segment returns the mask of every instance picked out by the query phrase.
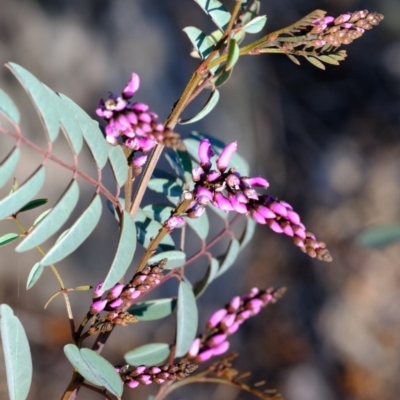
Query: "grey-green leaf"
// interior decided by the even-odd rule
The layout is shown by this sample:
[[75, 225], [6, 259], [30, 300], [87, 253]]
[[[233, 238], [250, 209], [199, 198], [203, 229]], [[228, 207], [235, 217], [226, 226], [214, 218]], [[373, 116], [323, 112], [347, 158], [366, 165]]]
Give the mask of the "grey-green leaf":
[[42, 186], [44, 182], [45, 178], [45, 171], [43, 166], [40, 166], [24, 183], [24, 184], [15, 191], [0, 201], [0, 220], [11, 215], [15, 213], [26, 204], [38, 193]]
[[127, 179], [128, 173], [127, 161], [121, 146], [113, 146], [108, 144], [108, 156], [111, 167], [118, 185], [118, 186], [122, 187], [125, 183]]
[[210, 283], [214, 280], [217, 275], [218, 271], [220, 265], [218, 260], [214, 258], [212, 258], [207, 270], [207, 271], [203, 278], [195, 284], [193, 291], [197, 299], [198, 298], [204, 293]]
[[122, 224], [118, 243], [118, 247], [112, 264], [102, 286], [102, 290], [108, 290], [116, 284], [125, 274], [133, 258], [137, 243], [135, 222], [128, 212], [124, 211], [122, 215]]
[[9, 154], [5, 160], [2, 163], [0, 167], [0, 188], [4, 186], [5, 184], [9, 179], [13, 173], [18, 163], [20, 156], [20, 149], [16, 146]]
[[210, 226], [209, 223], [209, 219], [206, 211], [200, 217], [195, 219], [191, 218], [186, 218], [187, 223], [191, 228], [200, 238], [200, 239], [205, 240], [208, 235]]
[[266, 23], [267, 19], [266, 15], [262, 16], [258, 16], [251, 20], [251, 21], [244, 25], [242, 29], [247, 33], [251, 33], [252, 34], [260, 32], [264, 27]]
[[76, 370], [88, 381], [98, 386], [102, 386], [102, 382], [100, 380], [85, 361], [82, 356], [79, 349], [76, 345], [72, 344], [68, 344], [64, 346], [64, 352], [67, 358]]
[[205, 105], [198, 114], [197, 113], [194, 117], [178, 122], [181, 124], [187, 124], [195, 122], [200, 120], [203, 118], [213, 110], [217, 104], [219, 100], [220, 95], [218, 90], [216, 89], [211, 92], [211, 93]]
[[206, 35], [199, 29], [195, 27], [190, 26], [183, 29], [183, 30], [187, 35], [192, 44], [195, 48], [202, 59], [205, 59], [212, 51], [215, 46], [215, 43], [212, 38]]
[[19, 111], [17, 107], [7, 93], [0, 89], [0, 111], [2, 112], [15, 123], [18, 124], [20, 123], [20, 115]]
[[230, 19], [231, 15], [228, 10], [224, 7], [222, 3], [217, 0], [194, 0], [204, 11], [204, 12], [210, 16], [212, 20], [221, 31], [225, 30], [228, 23]]
[[176, 348], [175, 357], [183, 357], [188, 351], [197, 334], [198, 318], [196, 299], [192, 289], [185, 281], [181, 281], [179, 286], [177, 308], [178, 306], [177, 317], [177, 325]]
[[173, 269], [184, 265], [186, 261], [186, 255], [184, 252], [176, 250], [172, 250], [170, 251], [162, 252], [155, 255], [154, 255], [149, 259], [148, 264], [153, 264], [158, 262], [165, 258], [168, 260], [165, 266], [164, 265], [164, 269]]
[[249, 243], [253, 236], [256, 228], [257, 224], [252, 218], [248, 217], [246, 221], [245, 232], [244, 230], [243, 235], [240, 241], [241, 250], [242, 249]]
[[[79, 247], [95, 228], [101, 216], [102, 206], [100, 198], [98, 194], [95, 195], [91, 202], [84, 212], [63, 237], [62, 239], [57, 241], [57, 242], [43, 258], [40, 262], [43, 266], [53, 264], [58, 262], [66, 257]], [[38, 226], [38, 227], [42, 226], [43, 222]]]
[[240, 245], [238, 240], [232, 240], [229, 246], [228, 250], [221, 263], [221, 265], [218, 271], [217, 276], [219, 276], [226, 272], [233, 264], [235, 262], [240, 251]]
[[357, 236], [357, 244], [362, 247], [371, 248], [381, 248], [400, 241], [400, 225], [396, 224], [397, 225], [392, 225], [380, 226], [374, 227], [367, 229]]
[[[143, 211], [143, 210], [139, 208], [135, 217], [135, 221], [137, 229], [137, 234], [138, 240], [143, 246], [147, 248], [149, 246], [151, 238], [155, 237], [160, 229], [162, 228], [162, 225], [158, 222], [149, 218]], [[174, 250], [175, 246], [174, 242], [170, 235], [166, 235], [161, 242], [159, 249], [166, 251], [169, 250]]]
[[143, 365], [147, 365], [149, 366], [158, 364], [164, 361], [168, 356], [170, 352], [170, 346], [166, 343], [151, 343], [139, 347], [128, 352], [124, 356], [125, 362], [133, 366]]
[[97, 379], [97, 380], [101, 382], [101, 386], [104, 386], [108, 391], [116, 396], [121, 396], [123, 392], [123, 384], [119, 374], [117, 372], [112, 364], [103, 357], [98, 354], [92, 350], [87, 348], [82, 348], [80, 351], [83, 360], [93, 372]]
[[35, 76], [25, 69], [17, 64], [11, 62], [7, 64], [11, 71], [16, 77], [27, 92], [41, 118], [43, 125], [47, 132], [49, 137], [52, 142], [57, 138], [59, 131], [59, 121], [57, 111], [53, 103], [52, 99], [47, 90], [39, 80]]
[[9, 396], [10, 400], [24, 400], [27, 398], [31, 383], [32, 377], [32, 362], [28, 340], [24, 329], [20, 321], [14, 314], [12, 309], [5, 303], [0, 306], [0, 329], [2, 345], [5, 362]]
[[28, 235], [18, 246], [16, 249], [17, 252], [24, 252], [38, 246], [50, 237], [65, 223], [75, 207], [79, 198], [79, 187], [76, 181], [72, 181], [56, 204], [51, 210], [48, 218], [43, 219], [39, 225], [37, 225], [37, 221], [34, 222], [35, 227]]
[[38, 261], [32, 268], [29, 274], [27, 281], [26, 289], [28, 290], [34, 286], [34, 285], [38, 280], [42, 274], [44, 268]]
[[182, 195], [183, 190], [182, 186], [178, 183], [174, 181], [168, 179], [160, 178], [154, 178], [156, 179], [151, 179], [148, 183], [148, 188], [158, 193], [160, 193], [168, 196], [179, 197]]
[[174, 311], [176, 304], [176, 300], [171, 298], [162, 298], [164, 299], [151, 300], [137, 303], [130, 307], [128, 310], [129, 313], [137, 317], [139, 321], [151, 321], [156, 320], [167, 317]]
[[148, 217], [156, 221], [161, 223], [165, 221], [171, 216], [171, 211], [175, 210], [174, 209], [174, 208], [168, 205], [160, 204], [149, 204], [143, 208], [143, 210]]
[[18, 239], [19, 238], [19, 234], [13, 233], [7, 233], [9, 234], [2, 235], [0, 238], [0, 246], [4, 246]]
[[105, 166], [108, 158], [108, 145], [99, 127], [98, 123], [89, 116], [85, 111], [69, 98], [61, 93], [60, 96], [66, 107], [68, 107], [75, 117], [81, 129], [84, 138], [96, 162], [97, 166], [101, 169]]

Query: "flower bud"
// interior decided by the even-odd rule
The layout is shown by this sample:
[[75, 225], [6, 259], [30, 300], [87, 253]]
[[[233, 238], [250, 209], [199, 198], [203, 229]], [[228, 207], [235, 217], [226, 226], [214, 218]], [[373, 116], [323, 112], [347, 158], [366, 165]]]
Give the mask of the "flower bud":
[[97, 299], [101, 297], [105, 292], [102, 288], [102, 286], [104, 282], [99, 282], [101, 283], [98, 283], [93, 292], [93, 299]]
[[95, 314], [97, 314], [104, 310], [108, 302], [107, 300], [100, 300], [93, 302], [90, 308], [90, 313], [94, 315]]
[[211, 147], [211, 144], [208, 139], [202, 139], [199, 145], [198, 151], [198, 155], [200, 160], [200, 164], [203, 168], [203, 169], [207, 171], [209, 170], [211, 166], [211, 161], [210, 163], [211, 158], [214, 154]]
[[121, 295], [122, 291], [125, 286], [124, 284], [118, 283], [114, 285], [114, 287], [109, 290], [107, 294], [107, 300], [113, 300], [117, 298]]
[[237, 148], [237, 142], [235, 141], [226, 146], [222, 151], [216, 162], [218, 167], [219, 171], [224, 172], [227, 168], [234, 153], [236, 152]]
[[229, 312], [225, 309], [221, 309], [216, 311], [211, 315], [211, 316], [208, 321], [207, 326], [208, 329], [211, 329], [217, 326], [227, 314]]
[[131, 98], [138, 89], [140, 84], [140, 80], [139, 76], [135, 73], [132, 73], [131, 78], [128, 82], [126, 86], [123, 90], [122, 93], [123, 95], [126, 99]]
[[225, 341], [216, 346], [212, 348], [213, 356], [216, 356], [224, 354], [229, 348], [230, 344], [229, 342]]

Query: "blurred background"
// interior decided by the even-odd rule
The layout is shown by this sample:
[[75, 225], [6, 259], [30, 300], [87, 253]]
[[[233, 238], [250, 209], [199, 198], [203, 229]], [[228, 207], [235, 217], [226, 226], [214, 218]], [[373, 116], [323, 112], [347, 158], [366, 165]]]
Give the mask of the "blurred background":
[[[328, 65], [324, 72], [303, 61], [298, 67], [282, 54], [241, 58], [231, 79], [221, 90], [221, 100], [213, 113], [194, 125], [176, 127], [184, 137], [193, 129], [214, 135], [224, 141], [238, 140], [239, 151], [251, 164], [252, 175], [264, 175], [270, 182], [269, 193], [287, 201], [298, 211], [307, 227], [329, 245], [334, 261], [329, 264], [310, 259], [296, 248], [288, 238], [274, 234], [266, 227], [258, 226], [254, 239], [228, 273], [212, 284], [200, 303], [200, 332], [209, 314], [238, 294], [245, 293], [252, 287], [286, 286], [288, 290], [281, 300], [244, 325], [231, 341], [231, 349], [241, 353], [234, 366], [241, 372], [253, 371], [248, 383], [266, 379], [266, 388], [278, 390], [286, 400], [395, 400], [400, 398], [399, 376], [400, 352], [400, 243], [377, 249], [363, 249], [356, 244], [357, 235], [370, 226], [400, 223], [400, 1], [393, 0], [262, 0], [262, 14], [268, 14], [267, 32], [290, 24], [317, 8], [326, 10], [332, 15], [363, 9], [382, 13], [386, 17], [381, 24], [346, 48], [349, 56], [339, 67]], [[99, 99], [109, 91], [120, 92], [133, 70], [141, 76], [141, 88], [135, 98], [148, 103], [164, 120], [198, 63], [188, 55], [192, 48], [182, 29], [192, 24], [207, 32], [216, 29], [193, 1], [107, 0], [88, 1], [70, 0], [2, 0], [0, 18], [0, 64], [12, 61], [23, 66], [53, 89], [66, 94], [93, 116]], [[0, 268], [0, 302], [11, 305], [26, 327], [33, 353], [34, 377], [29, 399], [58, 399], [70, 379], [71, 368], [62, 351], [62, 346], [70, 341], [66, 312], [61, 298], [55, 299], [43, 313], [43, 304], [57, 289], [57, 282], [47, 270], [36, 286], [26, 293], [25, 286], [30, 267], [40, 258], [34, 251], [17, 255], [12, 244], [1, 249]], [[116, 225], [110, 213], [104, 211], [101, 225], [77, 252], [58, 266], [67, 287], [89, 284], [95, 285], [103, 278], [112, 259], [117, 236]], [[122, 362], [124, 352], [151, 341], [169, 341], [173, 334], [173, 318], [157, 322], [136, 324], [113, 334], [104, 353], [114, 364]], [[10, 94], [22, 111], [22, 133], [44, 147], [45, 141], [39, 121], [23, 90], [6, 68], [0, 68], [0, 86]], [[227, 386], [189, 385], [170, 395], [169, 399], [253, 399], [251, 395]], [[71, 176], [49, 164], [47, 173], [51, 180], [42, 193], [53, 205]], [[27, 150], [16, 177], [21, 183], [42, 159]], [[78, 292], [70, 296], [76, 320], [81, 320], [92, 294]], [[154, 386], [124, 393], [124, 399], [141, 399], [154, 392]], [[71, 159], [63, 139], [58, 139], [55, 152], [70, 163]], [[0, 398], [7, 398], [4, 366], [0, 364]], [[0, 160], [14, 144], [9, 138], [1, 137]], [[81, 182], [83, 210], [94, 190]], [[89, 173], [94, 174], [89, 158], [83, 154], [78, 164]], [[22, 217], [27, 227], [42, 210], [38, 210]], [[3, 221], [1, 234], [17, 230], [10, 221]], [[83, 389], [79, 399], [100, 398]], [[112, 187], [111, 175], [108, 171], [104, 180]], [[200, 102], [183, 116], [190, 117]], [[227, 0], [223, 2], [230, 9], [233, 2]]]

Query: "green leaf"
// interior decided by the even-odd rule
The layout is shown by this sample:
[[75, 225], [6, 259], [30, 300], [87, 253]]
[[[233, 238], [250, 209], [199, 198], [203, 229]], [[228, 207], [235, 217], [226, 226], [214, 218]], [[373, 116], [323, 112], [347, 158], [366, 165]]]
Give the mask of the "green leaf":
[[121, 146], [113, 146], [108, 144], [108, 156], [111, 167], [118, 185], [118, 186], [122, 187], [125, 183], [127, 179], [128, 173], [127, 161]]
[[158, 364], [164, 361], [168, 356], [170, 352], [170, 346], [165, 343], [151, 343], [139, 347], [128, 352], [124, 356], [125, 362], [133, 366], [146, 365], [150, 366]]
[[76, 345], [70, 344], [64, 345], [64, 352], [67, 358], [76, 370], [88, 381], [98, 386], [102, 386], [102, 382], [96, 375], [94, 371], [93, 372], [87, 363], [86, 363], [81, 354], [79, 349]]
[[294, 56], [290, 54], [286, 54], [291, 61], [297, 65], [301, 65], [299, 60]]
[[19, 213], [33, 209], [34, 209], [48, 203], [48, 199], [34, 199], [29, 202], [17, 212]]
[[[151, 219], [139, 208], [135, 217], [135, 224], [136, 222], [138, 240], [143, 246], [147, 248], [149, 246], [151, 238], [155, 237], [160, 229], [162, 228], [162, 225], [156, 221]], [[175, 246], [174, 242], [170, 235], [166, 235], [161, 242], [159, 249], [165, 251], [170, 250], [174, 250]]]
[[263, 16], [258, 16], [251, 20], [251, 21], [244, 25], [242, 29], [247, 33], [253, 34], [256, 33], [260, 32], [264, 27], [267, 21], [267, 16], [265, 15]]
[[[19, 252], [23, 252], [29, 250], [38, 246], [53, 235], [67, 220], [71, 214], [77, 203], [79, 198], [79, 187], [76, 181], [72, 181], [61, 197], [53, 208], [40, 215], [34, 223], [35, 227], [21, 243], [17, 246], [16, 251]], [[49, 213], [49, 218], [44, 219], [47, 215]]]
[[225, 30], [230, 19], [231, 15], [228, 10], [224, 7], [222, 3], [217, 0], [194, 0], [202, 8], [204, 12], [210, 16], [212, 20], [221, 31]]
[[32, 268], [29, 274], [27, 281], [26, 289], [28, 290], [33, 287], [40, 277], [41, 276], [44, 269], [44, 268], [38, 261]]
[[178, 306], [177, 317], [177, 325], [176, 348], [175, 357], [183, 357], [188, 351], [197, 334], [198, 316], [197, 306], [195, 296], [190, 286], [185, 281], [181, 281], [179, 286], [177, 308]]
[[19, 111], [17, 107], [7, 93], [0, 89], [0, 111], [4, 113], [9, 119], [17, 124], [21, 123], [20, 122], [20, 115]]
[[257, 224], [252, 218], [248, 217], [246, 220], [246, 225], [245, 230], [241, 239], [240, 242], [241, 249], [242, 249], [249, 243], [253, 236], [256, 228]]
[[219, 276], [226, 272], [233, 264], [235, 262], [240, 251], [240, 245], [238, 240], [232, 240], [229, 246], [228, 250], [226, 254], [223, 258], [223, 260], [217, 274], [217, 276]]
[[161, 223], [167, 220], [171, 215], [171, 213], [174, 209], [174, 208], [168, 205], [160, 204], [149, 204], [142, 209], [148, 217], [156, 221]]
[[261, 5], [259, 0], [255, 0], [257, 1], [254, 1], [243, 15], [241, 18], [242, 23], [245, 25], [252, 20], [259, 14]]
[[114, 366], [104, 358], [92, 350], [87, 348], [82, 348], [80, 351], [83, 361], [87, 364], [90, 369], [96, 375], [97, 380], [101, 382], [101, 386], [104, 386], [108, 391], [116, 396], [121, 396], [123, 392], [123, 384], [121, 379]]
[[[57, 241], [57, 242], [43, 258], [40, 263], [44, 266], [56, 263], [68, 256], [81, 245], [95, 228], [101, 216], [102, 206], [100, 198], [98, 194], [95, 194], [91, 202], [84, 212], [63, 237], [63, 238]], [[43, 226], [44, 221], [36, 228]]]
[[109, 290], [124, 276], [133, 258], [137, 243], [135, 222], [128, 212], [124, 211], [122, 215], [122, 225], [118, 243], [118, 247], [112, 264], [102, 286], [102, 290]]
[[239, 58], [239, 47], [235, 39], [231, 39], [229, 43], [228, 56], [225, 69], [228, 71], [231, 70], [238, 60]]
[[328, 64], [335, 65], [339, 65], [339, 61], [334, 58], [331, 57], [327, 55], [321, 55], [317, 57], [320, 58], [318, 59]]
[[203, 278], [195, 284], [193, 291], [196, 297], [197, 298], [198, 298], [203, 294], [210, 283], [214, 280], [217, 275], [218, 271], [220, 265], [218, 260], [214, 258], [212, 258], [207, 270], [207, 271]]
[[101, 169], [105, 166], [108, 158], [108, 143], [106, 142], [97, 122], [92, 119], [87, 113], [68, 97], [62, 94], [59, 94], [66, 107], [68, 107], [75, 117], [81, 129], [84, 138], [95, 160], [97, 166]]
[[171, 250], [171, 251], [162, 252], [155, 255], [150, 258], [148, 262], [149, 265], [156, 263], [160, 261], [165, 258], [168, 260], [165, 266], [164, 265], [164, 269], [172, 269], [183, 266], [185, 264], [186, 260], [186, 255], [184, 252], [175, 250]]
[[51, 142], [55, 141], [59, 132], [59, 121], [57, 111], [53, 103], [52, 99], [44, 85], [33, 75], [27, 70], [15, 63], [8, 63], [7, 66], [16, 77], [28, 94], [32, 101], [37, 111], [41, 117], [41, 121], [48, 135]]
[[24, 400], [27, 398], [31, 383], [32, 377], [32, 363], [29, 345], [25, 331], [20, 321], [14, 314], [11, 308], [3, 303], [0, 307], [0, 329], [2, 345], [5, 362], [9, 396], [10, 400]]
[[4, 246], [18, 239], [19, 238], [19, 234], [13, 233], [9, 233], [0, 237], [0, 246]]
[[324, 64], [316, 58], [308, 56], [305, 56], [305, 57], [311, 64], [320, 69], [324, 70], [326, 69]]
[[151, 179], [148, 183], [148, 187], [149, 189], [162, 194], [169, 196], [176, 197], [180, 197], [182, 194], [183, 190], [182, 186], [174, 181], [168, 179], [158, 178], [154, 178], [156, 179]]
[[175, 174], [174, 178], [175, 180], [178, 176], [182, 182], [185, 181], [184, 170], [179, 157], [178, 156], [176, 150], [166, 148], [165, 157]]
[[54, 97], [55, 105], [56, 105], [60, 120], [62, 130], [68, 142], [73, 153], [77, 155], [80, 153], [83, 147], [83, 134], [81, 128], [72, 111], [65, 104], [65, 103], [61, 97], [62, 95], [58, 94], [58, 95]]
[[357, 244], [362, 247], [373, 248], [385, 247], [400, 240], [400, 225], [388, 225], [382, 226], [374, 227], [367, 229], [357, 236]]
[[225, 70], [225, 66], [224, 65], [220, 67], [220, 71], [219, 69], [215, 74], [215, 77], [212, 79], [216, 87], [220, 87], [228, 81], [232, 73], [232, 70]]
[[45, 171], [44, 166], [40, 166], [18, 189], [0, 201], [0, 220], [4, 218], [14, 214], [26, 204], [38, 193], [42, 186], [44, 182], [45, 178]]
[[4, 186], [5, 184], [9, 179], [13, 173], [18, 163], [20, 156], [20, 149], [16, 147], [11, 151], [7, 157], [2, 163], [0, 166], [0, 188]]
[[209, 220], [206, 212], [205, 212], [198, 218], [194, 219], [190, 218], [186, 218], [187, 223], [191, 228], [200, 238], [200, 239], [204, 240], [207, 238], [209, 231], [210, 226], [209, 224]]
[[128, 310], [129, 313], [137, 317], [139, 321], [151, 321], [156, 320], [167, 317], [174, 311], [176, 304], [176, 300], [171, 298], [165, 298], [161, 299], [153, 300], [137, 303], [130, 307]]
[[199, 29], [195, 27], [190, 26], [183, 29], [183, 30], [187, 35], [192, 44], [197, 51], [202, 60], [204, 59], [211, 53], [215, 46], [215, 43], [212, 37], [206, 35]]
[[203, 118], [213, 110], [217, 104], [219, 100], [220, 94], [219, 96], [219, 91], [216, 89], [211, 92], [210, 96], [205, 105], [198, 114], [197, 113], [194, 117], [184, 120], [182, 120], [178, 123], [183, 124], [187, 124], [195, 122], [200, 120]]

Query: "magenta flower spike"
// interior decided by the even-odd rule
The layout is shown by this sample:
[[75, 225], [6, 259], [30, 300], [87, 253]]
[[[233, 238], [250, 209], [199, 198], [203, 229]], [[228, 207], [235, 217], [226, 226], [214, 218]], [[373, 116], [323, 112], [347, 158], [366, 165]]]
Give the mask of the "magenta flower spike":
[[131, 76], [131, 78], [128, 82], [126, 86], [123, 90], [122, 93], [124, 97], [124, 98], [128, 99], [132, 97], [138, 89], [140, 84], [140, 80], [139, 75], [133, 72]]
[[218, 167], [219, 171], [224, 172], [227, 168], [234, 153], [236, 152], [237, 148], [237, 142], [235, 141], [226, 146], [222, 151], [216, 162]]

